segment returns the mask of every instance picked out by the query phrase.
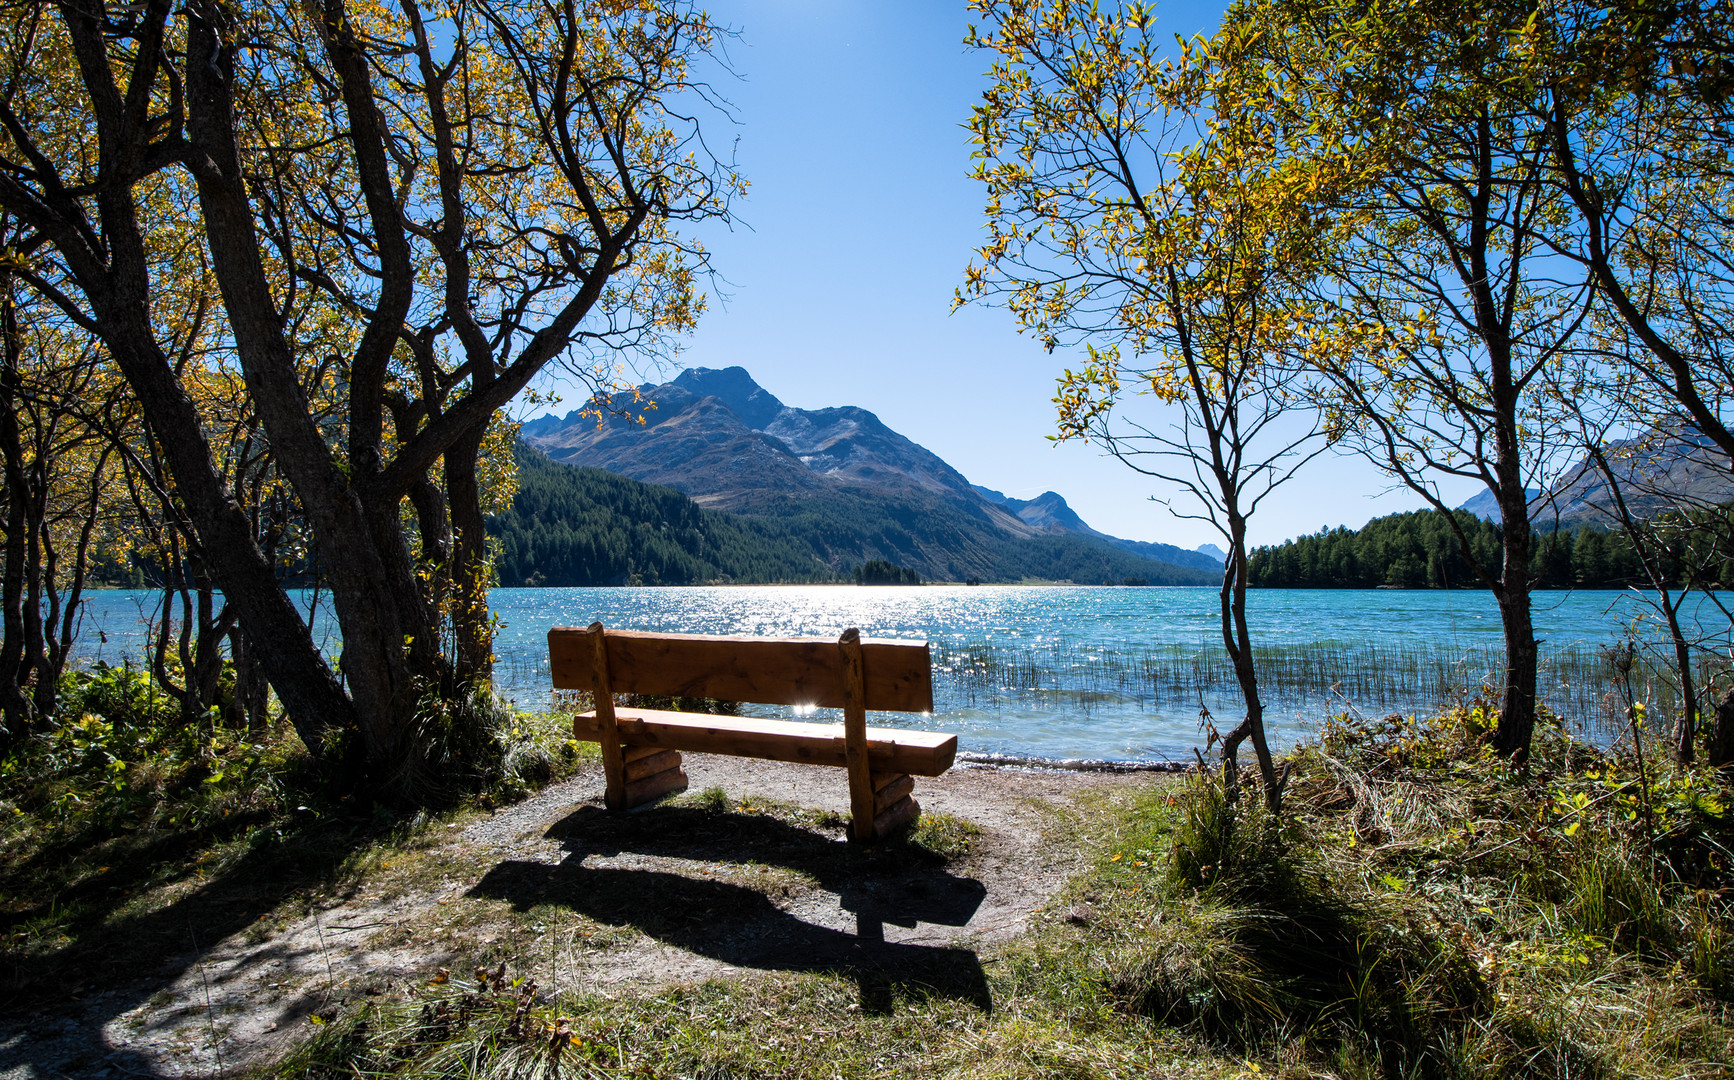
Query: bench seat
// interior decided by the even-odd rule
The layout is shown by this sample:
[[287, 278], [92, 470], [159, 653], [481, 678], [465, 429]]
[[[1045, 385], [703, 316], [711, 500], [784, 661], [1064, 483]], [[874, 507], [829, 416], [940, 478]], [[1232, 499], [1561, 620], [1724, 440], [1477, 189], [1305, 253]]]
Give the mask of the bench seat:
[[[847, 767], [844, 732], [840, 725], [656, 710], [616, 706], [616, 720], [623, 744], [673, 750], [741, 756], [797, 763]], [[957, 748], [957, 735], [904, 729], [867, 728], [868, 758], [873, 771], [932, 777], [944, 774], [953, 764]], [[574, 718], [574, 738], [600, 742], [602, 732], [594, 711]]]

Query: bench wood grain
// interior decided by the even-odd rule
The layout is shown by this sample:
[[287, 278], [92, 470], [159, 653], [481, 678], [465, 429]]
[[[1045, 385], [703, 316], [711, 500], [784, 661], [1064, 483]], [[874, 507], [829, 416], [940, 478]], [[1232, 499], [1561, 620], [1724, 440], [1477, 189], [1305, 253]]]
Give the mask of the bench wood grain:
[[[607, 807], [624, 811], [688, 787], [681, 752], [703, 752], [845, 768], [850, 792], [852, 839], [872, 842], [917, 821], [921, 808], [911, 795], [914, 776], [938, 776], [952, 767], [958, 744], [954, 734], [865, 726], [867, 710], [930, 713], [933, 703], [928, 643], [862, 638], [853, 627], [835, 641], [810, 638], [766, 638], [609, 631], [598, 622], [587, 628], [553, 628], [547, 637], [554, 688], [591, 692], [596, 710], [573, 718], [573, 737], [602, 744]], [[845, 721], [838, 725], [619, 706], [613, 696], [621, 694], [839, 708]]]
[[[770, 638], [652, 633], [609, 629], [605, 633], [609, 684], [614, 692], [770, 704], [842, 708], [845, 704], [843, 677], [836, 660], [838, 645], [834, 640], [807, 638]], [[925, 642], [861, 638], [867, 710], [932, 712], [931, 656]], [[590, 628], [553, 628], [548, 635], [553, 685], [556, 689], [594, 691]]]

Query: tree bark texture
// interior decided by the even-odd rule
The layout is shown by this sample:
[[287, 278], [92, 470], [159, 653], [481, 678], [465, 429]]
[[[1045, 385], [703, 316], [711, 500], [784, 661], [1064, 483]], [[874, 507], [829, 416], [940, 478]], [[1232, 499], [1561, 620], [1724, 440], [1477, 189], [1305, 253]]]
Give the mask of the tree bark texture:
[[489, 583], [486, 560], [486, 534], [477, 479], [478, 456], [486, 433], [481, 429], [460, 439], [445, 455], [445, 471], [453, 528], [451, 622], [454, 636], [458, 681], [465, 685], [478, 685], [492, 678], [492, 637], [487, 597]]
[[[1529, 521], [1527, 496], [1516, 461], [1502, 457], [1496, 464], [1500, 477], [1499, 503], [1502, 517], [1502, 568], [1496, 595], [1506, 651], [1506, 670], [1500, 713], [1492, 744], [1500, 754], [1521, 762], [1529, 752], [1537, 715], [1536, 696], [1540, 647], [1534, 635], [1529, 579], [1532, 532]], [[1508, 425], [1502, 413], [1498, 433], [1501, 446], [1509, 442], [1515, 459], [1516, 427], [1514, 409]]]
[[0, 462], [4, 469], [6, 527], [4, 563], [0, 571], [0, 615], [3, 619], [3, 633], [0, 637], [0, 719], [5, 723], [0, 739], [13, 741], [26, 731], [31, 719], [31, 705], [25, 691], [32, 671], [25, 643], [24, 595], [32, 529], [28, 519], [31, 500], [24, 467], [22, 443], [17, 419], [19, 380], [19, 353], [9, 281], [0, 297], [4, 355], [0, 362]]
[[1725, 770], [1734, 767], [1734, 690], [1730, 690], [1716, 706], [1707, 747], [1706, 760], [1711, 767]]

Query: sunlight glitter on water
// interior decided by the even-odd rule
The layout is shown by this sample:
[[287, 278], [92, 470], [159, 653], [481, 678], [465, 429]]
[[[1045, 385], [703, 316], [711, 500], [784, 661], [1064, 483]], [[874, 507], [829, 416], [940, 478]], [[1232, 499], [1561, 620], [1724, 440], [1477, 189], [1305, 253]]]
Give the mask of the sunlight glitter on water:
[[[600, 619], [609, 628], [694, 633], [833, 638], [852, 625], [866, 636], [926, 640], [933, 646], [936, 707], [932, 717], [874, 713], [873, 724], [955, 731], [965, 751], [1063, 758], [1187, 760], [1200, 738], [1201, 705], [1226, 729], [1241, 711], [1220, 639], [1217, 592], [1210, 589], [988, 586], [860, 587], [849, 585], [494, 590], [490, 602], [502, 626], [496, 645], [499, 689], [525, 708], [545, 708], [549, 700], [546, 632], [552, 626], [583, 626]], [[1501, 627], [1491, 598], [1483, 592], [1258, 590], [1248, 601], [1273, 740], [1284, 745], [1310, 733], [1326, 713], [1354, 706], [1374, 716], [1396, 709], [1433, 708], [1497, 675]], [[1598, 683], [1597, 657], [1632, 613], [1619, 593], [1536, 593], [1536, 636], [1544, 640], [1543, 696], [1564, 714], [1594, 720], [1605, 688]], [[94, 593], [87, 616], [82, 659], [139, 657], [156, 594]], [[1727, 637], [1726, 617], [1704, 610], [1700, 631]], [[789, 710], [758, 706], [762, 715], [791, 715]], [[827, 709], [803, 714], [803, 718], [827, 722]], [[91, 649], [100, 628], [111, 640]], [[315, 631], [334, 637], [327, 619]]]
[[[876, 714], [876, 725], [935, 727], [957, 733], [966, 750], [1061, 758], [1186, 759], [1200, 738], [1201, 706], [1225, 729], [1239, 716], [1238, 697], [1219, 642], [1219, 598], [1213, 589], [945, 586], [898, 588], [751, 586], [643, 589], [497, 590], [494, 610], [508, 624], [496, 649], [512, 670], [500, 680], [531, 699], [547, 676], [539, 645], [548, 625], [602, 622], [614, 628], [681, 632], [833, 637], [851, 625], [868, 636], [930, 640], [934, 649], [936, 709], [932, 719]], [[1458, 688], [1474, 690], [1499, 667], [1500, 624], [1489, 596], [1472, 592], [1331, 591], [1269, 590], [1252, 593], [1248, 606], [1267, 676], [1264, 693], [1274, 740], [1284, 744], [1306, 736], [1329, 711], [1438, 707]], [[1615, 638], [1621, 616], [1614, 594], [1537, 594], [1537, 630], [1555, 657], [1553, 700], [1588, 713], [1600, 696], [1583, 673], [1600, 646]]]

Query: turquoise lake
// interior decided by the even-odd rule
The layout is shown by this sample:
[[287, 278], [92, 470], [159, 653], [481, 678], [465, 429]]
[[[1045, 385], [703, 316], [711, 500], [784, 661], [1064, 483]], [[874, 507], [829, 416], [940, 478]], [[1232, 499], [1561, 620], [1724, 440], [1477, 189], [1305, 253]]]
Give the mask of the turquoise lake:
[[[933, 644], [936, 705], [933, 716], [874, 715], [872, 723], [955, 731], [965, 752], [1062, 759], [1189, 760], [1200, 735], [1201, 704], [1224, 731], [1239, 718], [1239, 699], [1218, 635], [1218, 596], [1212, 589], [1039, 586], [731, 586], [494, 590], [490, 602], [499, 621], [497, 685], [523, 708], [544, 708], [549, 702], [545, 631], [599, 620], [611, 628], [701, 633], [833, 637], [852, 625], [868, 636], [925, 639]], [[1368, 715], [1436, 707], [1496, 679], [1502, 653], [1499, 618], [1490, 595], [1473, 591], [1397, 591], [1255, 590], [1248, 599], [1272, 739], [1284, 745], [1308, 735], [1328, 712], [1356, 710]], [[1560, 713], [1596, 737], [1609, 737], [1611, 681], [1601, 651], [1647, 610], [1629, 594], [1599, 592], [1535, 593], [1535, 623], [1543, 654], [1542, 696]], [[79, 649], [81, 663], [138, 656], [161, 597], [154, 593], [103, 591], [89, 594]], [[1697, 634], [1726, 642], [1729, 620], [1707, 602], [1694, 613]], [[779, 708], [750, 708], [746, 711], [779, 716]], [[1660, 692], [1642, 683], [1639, 694]]]

